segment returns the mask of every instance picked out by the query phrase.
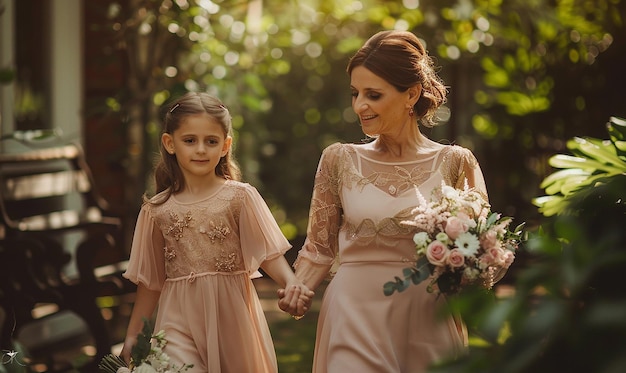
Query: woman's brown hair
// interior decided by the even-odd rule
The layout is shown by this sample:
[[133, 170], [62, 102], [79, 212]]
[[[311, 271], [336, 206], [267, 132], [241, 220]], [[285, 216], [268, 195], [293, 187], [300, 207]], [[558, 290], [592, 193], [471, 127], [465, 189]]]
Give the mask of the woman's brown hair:
[[422, 92], [420, 97], [414, 106], [414, 112], [423, 125], [430, 127], [436, 124], [436, 110], [446, 102], [447, 88], [435, 71], [433, 61], [418, 38], [412, 32], [392, 30], [394, 31], [382, 31], [372, 36], [356, 53], [350, 60], [347, 67], [347, 71], [350, 75], [355, 67], [363, 66], [395, 87], [398, 91], [403, 92], [417, 84], [421, 84]]

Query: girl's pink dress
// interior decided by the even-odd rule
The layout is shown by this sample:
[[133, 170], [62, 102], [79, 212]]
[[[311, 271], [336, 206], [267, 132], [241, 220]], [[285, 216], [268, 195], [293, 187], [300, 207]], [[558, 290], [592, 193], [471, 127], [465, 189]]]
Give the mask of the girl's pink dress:
[[419, 160], [402, 163], [385, 163], [368, 158], [360, 147], [348, 144], [333, 144], [323, 152], [316, 175], [306, 240], [295, 264], [298, 276], [318, 278], [335, 266], [336, 272], [325, 291], [318, 323], [313, 369], [315, 373], [341, 373], [348, 372], [371, 373], [419, 373], [436, 360], [455, 356], [465, 351], [466, 335], [463, 323], [452, 318], [440, 320], [437, 313], [445, 298], [426, 292], [427, 281], [390, 296], [384, 296], [383, 285], [397, 276], [416, 259], [413, 228], [400, 223], [411, 218], [411, 210], [417, 205], [416, 188], [428, 199], [433, 188], [441, 186], [442, 181], [448, 185], [462, 187], [465, 179], [486, 194], [483, 177], [477, 161], [470, 151], [459, 146], [446, 146]]
[[[277, 372], [276, 355], [268, 326], [252, 279], [263, 261], [283, 255], [291, 246], [282, 234], [267, 205], [254, 187], [241, 182], [227, 181], [213, 196], [191, 203], [182, 203], [172, 196], [162, 205], [145, 204], [140, 211], [132, 245], [129, 267], [124, 276], [135, 283], [141, 283], [150, 289], [161, 291], [154, 331], [164, 330], [168, 341], [165, 351], [176, 365], [195, 364], [188, 372], [233, 373], [254, 373]], [[157, 195], [152, 200], [158, 200], [163, 195]]]

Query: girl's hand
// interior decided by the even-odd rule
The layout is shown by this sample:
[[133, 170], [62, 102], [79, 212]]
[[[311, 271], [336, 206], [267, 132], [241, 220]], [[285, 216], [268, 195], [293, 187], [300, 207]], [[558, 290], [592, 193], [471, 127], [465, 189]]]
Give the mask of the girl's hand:
[[137, 337], [136, 336], [132, 337], [131, 336], [127, 336], [124, 342], [124, 343], [120, 356], [126, 363], [128, 365], [130, 364], [131, 358], [131, 351], [137, 341]]
[[279, 289], [277, 293], [279, 299], [278, 304], [280, 309], [290, 314], [296, 318], [301, 318], [311, 307], [313, 298], [315, 293], [302, 284], [288, 285], [285, 289]]

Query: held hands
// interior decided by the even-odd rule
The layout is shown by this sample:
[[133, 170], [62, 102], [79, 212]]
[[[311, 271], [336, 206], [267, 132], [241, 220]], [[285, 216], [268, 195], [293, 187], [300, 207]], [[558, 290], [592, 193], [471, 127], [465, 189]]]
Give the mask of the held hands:
[[289, 285], [284, 289], [278, 289], [277, 294], [279, 299], [278, 304], [280, 309], [292, 315], [297, 320], [303, 317], [306, 312], [310, 309], [312, 303], [313, 297], [315, 293], [302, 284], [297, 285]]

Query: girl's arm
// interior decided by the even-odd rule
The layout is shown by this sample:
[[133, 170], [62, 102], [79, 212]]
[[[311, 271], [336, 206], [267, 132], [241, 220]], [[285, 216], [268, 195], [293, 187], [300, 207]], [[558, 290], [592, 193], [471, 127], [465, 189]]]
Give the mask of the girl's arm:
[[161, 291], [151, 290], [141, 283], [139, 283], [137, 287], [136, 297], [126, 334], [123, 347], [120, 355], [125, 362], [130, 363], [131, 351], [132, 347], [136, 344], [137, 336], [142, 330], [145, 318], [150, 320], [157, 305]]

